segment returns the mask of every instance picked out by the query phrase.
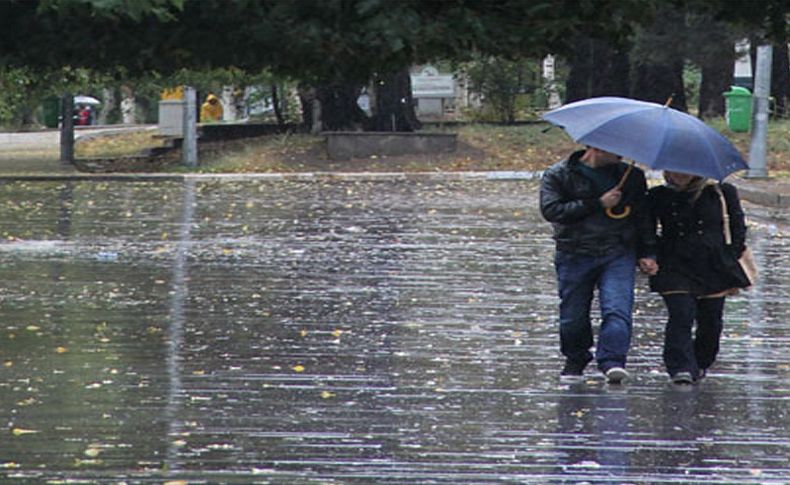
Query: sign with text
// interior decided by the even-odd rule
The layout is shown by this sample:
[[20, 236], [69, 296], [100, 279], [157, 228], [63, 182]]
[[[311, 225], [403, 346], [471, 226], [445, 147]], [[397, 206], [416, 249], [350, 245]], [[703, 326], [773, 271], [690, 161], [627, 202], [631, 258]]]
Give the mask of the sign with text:
[[451, 98], [455, 96], [455, 81], [452, 75], [439, 75], [435, 69], [426, 68], [418, 74], [411, 76], [412, 94], [413, 98]]

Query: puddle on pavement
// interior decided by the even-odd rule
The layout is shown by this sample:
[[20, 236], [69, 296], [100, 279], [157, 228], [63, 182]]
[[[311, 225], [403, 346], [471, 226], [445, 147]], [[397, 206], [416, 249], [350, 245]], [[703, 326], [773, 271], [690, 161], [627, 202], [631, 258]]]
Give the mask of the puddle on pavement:
[[607, 387], [593, 372], [581, 387], [557, 383], [556, 296], [549, 229], [536, 212], [535, 181], [283, 181], [246, 182], [122, 183], [7, 183], [0, 186], [0, 277], [4, 281], [0, 311], [0, 414], [5, 424], [0, 441], [0, 476], [18, 483], [183, 480], [198, 483], [600, 483], [780, 483], [790, 477], [789, 385], [790, 287], [788, 238], [775, 214], [763, 211], [752, 228], [751, 243], [762, 266], [762, 280], [756, 289], [729, 300], [721, 360], [708, 380], [690, 390], [669, 386], [660, 365], [663, 306], [640, 279], [631, 364], [636, 381], [621, 388]]

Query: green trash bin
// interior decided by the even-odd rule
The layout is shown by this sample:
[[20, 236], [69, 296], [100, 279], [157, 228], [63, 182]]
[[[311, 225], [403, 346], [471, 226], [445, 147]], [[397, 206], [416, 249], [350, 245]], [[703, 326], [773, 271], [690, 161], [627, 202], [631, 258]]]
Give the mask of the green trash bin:
[[56, 96], [52, 96], [45, 99], [42, 104], [42, 112], [44, 125], [49, 128], [57, 128], [59, 124], [60, 104], [60, 98]]
[[726, 120], [728, 128], [734, 132], [748, 132], [750, 129], [752, 106], [752, 94], [748, 89], [737, 86], [731, 86], [730, 90], [723, 93], [726, 103]]

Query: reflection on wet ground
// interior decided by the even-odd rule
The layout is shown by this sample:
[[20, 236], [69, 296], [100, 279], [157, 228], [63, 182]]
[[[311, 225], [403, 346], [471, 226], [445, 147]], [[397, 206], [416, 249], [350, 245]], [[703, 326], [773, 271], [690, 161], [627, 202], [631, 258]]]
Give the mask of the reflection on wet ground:
[[591, 370], [584, 385], [560, 385], [555, 316], [556, 296], [549, 229], [536, 212], [535, 181], [439, 180], [313, 181], [121, 183], [10, 183], [0, 186], [0, 277], [4, 281], [0, 311], [0, 415], [5, 426], [0, 444], [0, 478], [17, 483], [163, 483], [403, 483], [785, 483], [790, 481], [790, 366], [785, 355], [790, 339], [788, 232], [776, 213], [752, 207], [751, 243], [763, 268], [759, 287], [729, 300], [722, 357], [708, 380], [688, 390], [669, 386], [660, 364], [663, 307], [641, 278], [631, 364], [636, 380], [623, 387], [609, 387]]

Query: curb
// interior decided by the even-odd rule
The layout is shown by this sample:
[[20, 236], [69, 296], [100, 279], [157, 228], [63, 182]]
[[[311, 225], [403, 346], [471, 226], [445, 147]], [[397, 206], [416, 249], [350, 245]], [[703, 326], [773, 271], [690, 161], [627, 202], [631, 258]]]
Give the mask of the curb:
[[543, 172], [518, 172], [490, 171], [488, 172], [344, 172], [340, 173], [324, 172], [278, 173], [216, 174], [201, 174], [187, 173], [183, 174], [161, 173], [95, 173], [31, 174], [0, 174], [0, 181], [126, 181], [130, 182], [145, 181], [182, 181], [186, 180], [232, 182], [256, 180], [426, 180], [464, 180], [468, 179], [505, 181], [512, 180], [538, 180]]
[[761, 190], [751, 186], [746, 182], [740, 181], [732, 181], [733, 185], [738, 189], [738, 193], [741, 199], [760, 205], [778, 208], [785, 208], [790, 207], [790, 194], [785, 193], [771, 192]]
[[[188, 180], [201, 181], [234, 182], [260, 180], [475, 180], [510, 181], [539, 180], [543, 171], [481, 171], [479, 172], [344, 172], [340, 173], [326, 172], [221, 174], [203, 174], [187, 173], [183, 174], [163, 173], [110, 173], [106, 174], [74, 173], [52, 174], [0, 174], [0, 181], [111, 181], [134, 182], [169, 181], [184, 181]], [[752, 186], [747, 182], [739, 179], [730, 182], [736, 186], [742, 199], [758, 205], [779, 208], [790, 208], [790, 193], [771, 192]], [[654, 173], [647, 173], [648, 177], [653, 177]]]

